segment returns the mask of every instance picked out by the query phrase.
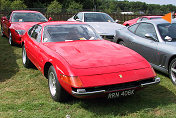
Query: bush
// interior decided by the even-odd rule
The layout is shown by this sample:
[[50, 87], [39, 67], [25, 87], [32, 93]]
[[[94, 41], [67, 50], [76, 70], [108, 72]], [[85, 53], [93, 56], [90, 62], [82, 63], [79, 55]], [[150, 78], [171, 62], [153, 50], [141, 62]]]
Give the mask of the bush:
[[48, 6], [47, 9], [47, 13], [60, 13], [62, 10], [62, 5], [58, 2], [56, 0], [52, 1]]
[[72, 3], [71, 1], [67, 10], [67, 12], [74, 13], [76, 13], [83, 10], [83, 5], [75, 2], [76, 1], [72, 1]]
[[8, 0], [0, 0], [0, 10], [5, 11], [9, 11], [10, 9], [11, 2]]
[[28, 7], [24, 4], [24, 2], [20, 0], [16, 0], [12, 2], [10, 6], [11, 6], [11, 9], [16, 10], [24, 9]]

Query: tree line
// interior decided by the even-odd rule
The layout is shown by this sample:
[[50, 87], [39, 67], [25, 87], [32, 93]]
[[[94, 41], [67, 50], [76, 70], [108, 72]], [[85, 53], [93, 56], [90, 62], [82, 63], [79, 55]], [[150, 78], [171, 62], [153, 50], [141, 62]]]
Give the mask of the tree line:
[[75, 13], [79, 11], [100, 11], [108, 13], [119, 13], [123, 11], [124, 12], [133, 12], [136, 14], [164, 14], [170, 12], [175, 12], [176, 8], [176, 6], [175, 6], [171, 4], [167, 5], [151, 4], [147, 4], [143, 2], [134, 2], [126, 0], [122, 1], [114, 0], [1, 0], [0, 3], [0, 10], [2, 11], [6, 11], [24, 9], [40, 9], [44, 11], [42, 12], [53, 13], [60, 13], [62, 12]]

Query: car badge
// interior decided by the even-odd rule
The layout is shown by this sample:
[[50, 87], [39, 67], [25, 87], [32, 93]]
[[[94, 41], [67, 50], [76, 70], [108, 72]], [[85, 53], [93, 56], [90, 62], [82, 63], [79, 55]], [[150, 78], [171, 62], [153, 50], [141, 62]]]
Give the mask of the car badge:
[[124, 77], [120, 74], [119, 77], [122, 78]]

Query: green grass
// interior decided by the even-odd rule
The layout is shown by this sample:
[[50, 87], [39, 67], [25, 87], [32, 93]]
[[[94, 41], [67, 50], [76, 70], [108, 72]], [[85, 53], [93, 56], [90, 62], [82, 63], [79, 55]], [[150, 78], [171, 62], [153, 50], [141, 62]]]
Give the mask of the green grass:
[[71, 116], [71, 118], [108, 118], [118, 118], [122, 117], [127, 118], [149, 118], [162, 117], [167, 118], [176, 117], [176, 86], [173, 85], [167, 75], [157, 73], [161, 79], [161, 83], [155, 86], [151, 86], [142, 90], [137, 92], [134, 96], [126, 97], [118, 99], [108, 100], [103, 98], [91, 99], [90, 100], [84, 99], [73, 99], [72, 101], [65, 103], [61, 103], [55, 102], [51, 99], [48, 88], [47, 81], [43, 75], [37, 69], [33, 68], [27, 69], [23, 67], [22, 62], [21, 53], [22, 49], [16, 46], [9, 46], [7, 38], [0, 37], [0, 118], [65, 118], [67, 114]]

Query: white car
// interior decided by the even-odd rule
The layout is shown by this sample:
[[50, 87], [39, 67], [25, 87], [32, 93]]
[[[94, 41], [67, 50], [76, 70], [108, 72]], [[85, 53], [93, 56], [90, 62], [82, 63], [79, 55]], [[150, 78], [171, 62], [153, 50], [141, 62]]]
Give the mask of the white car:
[[104, 39], [108, 39], [112, 41], [115, 34], [115, 30], [118, 30], [123, 28], [126, 27], [122, 25], [117, 23], [117, 21], [115, 22], [108, 14], [101, 12], [79, 12], [79, 13], [68, 19], [68, 21], [76, 21], [85, 22], [91, 26], [97, 31], [99, 35], [103, 37]]

